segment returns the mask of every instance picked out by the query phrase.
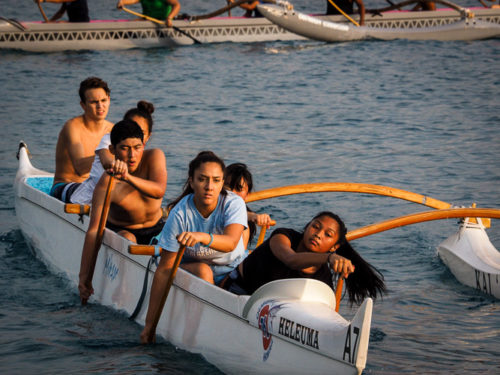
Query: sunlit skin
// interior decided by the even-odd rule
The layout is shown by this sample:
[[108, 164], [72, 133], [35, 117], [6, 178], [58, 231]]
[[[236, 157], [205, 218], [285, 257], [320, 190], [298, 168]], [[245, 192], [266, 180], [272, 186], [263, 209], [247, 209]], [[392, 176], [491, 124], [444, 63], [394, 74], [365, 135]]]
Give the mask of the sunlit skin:
[[139, 138], [128, 138], [116, 144], [116, 147], [110, 144], [110, 150], [115, 156], [115, 160], [111, 169], [111, 171], [117, 179], [124, 180], [126, 181], [129, 173], [134, 173], [138, 168], [144, 152], [144, 144]]
[[85, 102], [80, 102], [80, 104], [85, 113], [85, 117], [94, 121], [104, 120], [108, 114], [110, 103], [110, 97], [103, 88], [96, 88], [94, 89], [89, 89], [85, 91]]
[[335, 245], [338, 241], [339, 237], [339, 225], [336, 220], [327, 216], [323, 216], [313, 220], [305, 229], [303, 238], [299, 246], [297, 251], [310, 251], [320, 253], [324, 253], [336, 249]]
[[[194, 172], [193, 177], [189, 177], [189, 183], [193, 191], [194, 196], [193, 198], [195, 206], [200, 214], [206, 218], [216, 209], [219, 197], [224, 185], [224, 174], [220, 165], [215, 162], [207, 162], [200, 165]], [[238, 224], [231, 224], [224, 228], [224, 235], [214, 235], [214, 240], [211, 247], [223, 252], [229, 252], [234, 250], [243, 232], [243, 227]], [[211, 240], [209, 233], [197, 232], [182, 232], [177, 237], [178, 244], [192, 247], [197, 243], [208, 244]], [[182, 266], [188, 270], [189, 264]], [[198, 275], [198, 272], [192, 272]]]
[[214, 162], [203, 163], [194, 173], [194, 177], [190, 178], [189, 183], [194, 193], [194, 202], [197, 209], [204, 217], [208, 217], [215, 209], [217, 205], [219, 195], [223, 187], [224, 181], [223, 172], [219, 164]]
[[[101, 163], [105, 169], [109, 169], [113, 167], [113, 165], [115, 158], [113, 154], [106, 148], [101, 149], [96, 151], [99, 156]], [[146, 144], [150, 137], [149, 127], [148, 122], [144, 117], [135, 115], [131, 119], [134, 121], [140, 126], [144, 134], [144, 144]]]
[[[124, 228], [117, 233], [127, 238], [132, 242], [136, 242], [135, 236], [126, 229], [133, 229], [148, 228], [154, 226], [162, 216], [161, 203], [166, 190], [167, 178], [166, 161], [164, 153], [160, 149], [144, 150], [144, 142], [139, 138], [126, 138], [114, 145], [110, 145], [109, 149], [115, 158], [113, 165], [108, 171], [118, 180], [111, 191], [108, 221]], [[90, 220], [83, 247], [79, 278], [79, 290], [82, 303], [84, 305], [93, 293], [92, 279], [98, 250], [94, 246], [96, 239], [98, 226], [101, 216], [110, 176], [105, 172], [97, 183], [93, 196]]]
[[94, 159], [95, 149], [104, 135], [110, 132], [113, 124], [106, 120], [110, 105], [110, 97], [103, 88], [95, 88], [84, 91], [85, 101], [80, 103], [84, 113], [66, 122], [59, 135], [56, 147], [56, 169], [54, 179], [54, 183], [63, 182], [82, 182], [87, 179]]

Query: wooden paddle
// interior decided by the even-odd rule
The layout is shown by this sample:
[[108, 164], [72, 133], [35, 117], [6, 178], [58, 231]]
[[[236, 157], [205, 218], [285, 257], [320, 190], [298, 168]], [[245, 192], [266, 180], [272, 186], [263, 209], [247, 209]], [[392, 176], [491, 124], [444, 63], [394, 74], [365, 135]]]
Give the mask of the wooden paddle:
[[344, 279], [342, 276], [340, 276], [337, 282], [337, 284], [335, 292], [336, 303], [335, 310], [337, 312], [339, 311], [340, 303], [342, 294]]
[[37, 1], [37, 4], [40, 11], [42, 15], [42, 16], [47, 24], [49, 21], [49, 20], [44, 11], [41, 5], [40, 1]]
[[177, 270], [178, 269], [183, 255], [186, 247], [185, 245], [181, 245], [178, 251], [170, 274], [163, 294], [161, 297], [159, 307], [155, 314], [153, 318], [153, 327], [156, 327], [158, 323], [170, 290], [174, 280]]
[[[264, 240], [267, 228], [267, 226], [263, 225], [262, 225], [256, 245], [257, 248]], [[274, 226], [276, 223], [276, 221], [271, 219], [270, 226]]]
[[348, 232], [346, 238], [350, 241], [399, 227], [422, 222], [452, 218], [479, 217], [486, 217], [500, 219], [500, 209], [486, 208], [452, 208], [450, 209], [446, 209], [421, 212], [383, 221], [378, 223], [373, 224]]
[[[131, 14], [145, 19], [161, 25], [166, 26], [165, 22], [134, 11], [129, 9], [124, 6], [120, 8]], [[173, 29], [193, 40], [195, 44], [202, 44], [201, 42], [188, 33], [179, 28], [175, 26], [172, 26]]]
[[357, 22], [348, 15], [339, 7], [331, 0], [328, 0], [329, 3], [335, 8], [347, 19], [356, 26], [358, 27], [360, 26], [358, 22]]

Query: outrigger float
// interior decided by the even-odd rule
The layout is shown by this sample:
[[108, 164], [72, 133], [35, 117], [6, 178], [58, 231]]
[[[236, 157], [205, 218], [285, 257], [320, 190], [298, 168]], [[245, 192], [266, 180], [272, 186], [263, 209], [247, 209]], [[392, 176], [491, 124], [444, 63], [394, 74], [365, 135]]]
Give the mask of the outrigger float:
[[[347, 320], [336, 311], [337, 304], [334, 292], [324, 283], [309, 279], [279, 280], [265, 285], [250, 296], [237, 296], [179, 269], [159, 321], [157, 333], [173, 344], [187, 351], [199, 353], [225, 373], [294, 374], [361, 374], [366, 365], [373, 303], [369, 297], [365, 300], [351, 320]], [[14, 184], [16, 213], [22, 233], [29, 246], [52, 272], [66, 279], [77, 290], [81, 251], [88, 223], [88, 207], [81, 207], [81, 216], [67, 213], [67, 206], [47, 194], [52, 184], [54, 175], [32, 166], [26, 145], [21, 142], [18, 153], [19, 165]], [[134, 254], [132, 243], [111, 231], [105, 230], [95, 269], [93, 282], [95, 293], [90, 300], [133, 316], [137, 323], [144, 325], [147, 306], [140, 304], [141, 296], [148, 302], [150, 285], [155, 268], [152, 258]], [[417, 194], [383, 186], [347, 183], [325, 183], [290, 186], [253, 193], [247, 202], [285, 195], [329, 191], [344, 191], [391, 196], [412, 201], [438, 209], [361, 228], [349, 233], [350, 240], [399, 226], [412, 223], [448, 217], [500, 217], [500, 209], [450, 209], [447, 203]], [[465, 226], [461, 232], [480, 231], [482, 241], [489, 241], [483, 227], [473, 228]]]
[[[241, 0], [208, 15], [188, 17], [174, 20], [173, 24], [174, 28], [165, 28], [162, 22], [127, 20], [102, 20], [85, 23], [47, 23], [32, 21], [21, 21], [0, 17], [0, 49], [11, 49], [32, 52], [51, 52], [85, 50], [119, 50], [135, 48], [154, 48], [180, 46], [185, 45], [228, 42], [241, 43], [301, 40], [314, 36], [304, 36], [288, 30], [288, 26], [280, 26], [263, 17], [259, 18], [231, 17], [220, 17], [220, 15], [247, 0]], [[394, 36], [394, 30], [414, 30], [420, 28], [436, 29], [461, 21], [460, 13], [452, 9], [442, 9], [434, 11], [418, 12], [398, 11], [376, 12], [366, 16], [366, 26], [371, 30], [384, 31]], [[500, 9], [473, 8], [474, 20], [480, 23], [486, 22], [491, 25], [500, 24]], [[348, 20], [342, 15], [327, 16], [323, 15], [310, 16], [311, 23], [328, 22], [351, 28]], [[264, 13], [269, 8], [262, 8]]]
[[[468, 9], [457, 6], [445, 0], [436, 0], [437, 3], [442, 3], [455, 7], [456, 19], [441, 20], [437, 23], [427, 22], [418, 22], [409, 28], [404, 24], [396, 24], [392, 26], [382, 25], [377, 25], [367, 21], [365, 26], [360, 26], [355, 20], [351, 19], [352, 23], [340, 23], [334, 20], [320, 19], [294, 10], [291, 4], [272, 5], [262, 4], [258, 6], [259, 12], [272, 22], [290, 32], [315, 40], [329, 42], [342, 42], [366, 40], [392, 40], [397, 39], [420, 40], [455, 41], [469, 41], [500, 37], [500, 24], [498, 19], [484, 19]], [[430, 18], [441, 11], [422, 12]], [[411, 0], [405, 3], [415, 2]]]

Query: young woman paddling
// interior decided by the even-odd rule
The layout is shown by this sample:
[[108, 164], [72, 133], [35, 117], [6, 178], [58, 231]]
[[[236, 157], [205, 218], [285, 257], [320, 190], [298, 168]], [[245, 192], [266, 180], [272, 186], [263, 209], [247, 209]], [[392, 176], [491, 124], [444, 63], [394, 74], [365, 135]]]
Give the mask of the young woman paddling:
[[244, 202], [237, 194], [223, 190], [225, 163], [211, 151], [199, 152], [196, 158], [190, 162], [188, 176], [183, 193], [170, 205], [171, 209], [164, 227], [158, 238], [158, 244], [162, 250], [161, 258], [154, 276], [145, 327], [141, 335], [141, 341], [145, 343], [154, 341], [156, 325], [155, 317], [159, 317], [162, 307], [161, 298], [165, 293], [167, 286], [167, 281], [172, 271], [176, 253], [181, 245], [186, 247], [181, 267], [211, 283], [218, 283], [243, 260], [246, 254], [243, 244], [242, 234], [247, 225], [247, 215]]
[[328, 211], [324, 211], [317, 214], [305, 227], [302, 233], [296, 231], [292, 229], [282, 228], [276, 229], [266, 241], [252, 252], [224, 281], [221, 286], [230, 291], [237, 294], [251, 294], [262, 285], [274, 280], [292, 278], [312, 278], [325, 282], [333, 288], [332, 273], [341, 273], [346, 278], [346, 287], [350, 302], [361, 303], [367, 295], [375, 299], [378, 294], [383, 294], [386, 290], [382, 275], [363, 259], [351, 246], [346, 240], [345, 236], [347, 232], [345, 225], [338, 216]]
[[[247, 165], [243, 163], [234, 163], [226, 167], [225, 176], [225, 188], [240, 196], [244, 201], [253, 188], [253, 182], [252, 175], [248, 169]], [[248, 227], [243, 233], [244, 245], [247, 250], [248, 245], [252, 240], [256, 232], [256, 226], [270, 225], [271, 219], [268, 214], [258, 214], [249, 209], [247, 205]]]

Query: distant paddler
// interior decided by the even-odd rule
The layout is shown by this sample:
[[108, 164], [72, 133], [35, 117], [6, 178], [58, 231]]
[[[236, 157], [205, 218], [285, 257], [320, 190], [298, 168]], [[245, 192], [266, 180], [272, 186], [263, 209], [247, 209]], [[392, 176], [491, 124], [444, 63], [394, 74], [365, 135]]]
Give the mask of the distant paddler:
[[178, 0], [119, 0], [117, 4], [117, 8], [120, 9], [127, 5], [132, 5], [140, 2], [142, 6], [142, 13], [146, 16], [161, 20], [165, 19], [165, 23], [167, 27], [173, 27], [172, 21], [178, 14], [181, 8], [181, 6]]
[[[360, 25], [362, 26], [366, 23], [364, 22], [365, 18], [365, 8], [363, 0], [327, 0], [327, 8], [326, 15], [333, 15], [342, 14], [352, 22], [358, 26]], [[358, 9], [359, 17], [359, 25], [357, 22], [353, 22], [351, 18], [348, 15], [354, 14], [354, 3], [356, 3]]]
[[[88, 9], [87, 0], [34, 0], [34, 2], [38, 4], [40, 10], [44, 18], [45, 22], [54, 22], [58, 20], [67, 12], [69, 22], [88, 22], [90, 21]], [[58, 3], [62, 4], [59, 10], [49, 19], [46, 16], [40, 4], [43, 2]], [[64, 20], [59, 22], [65, 22]]]

